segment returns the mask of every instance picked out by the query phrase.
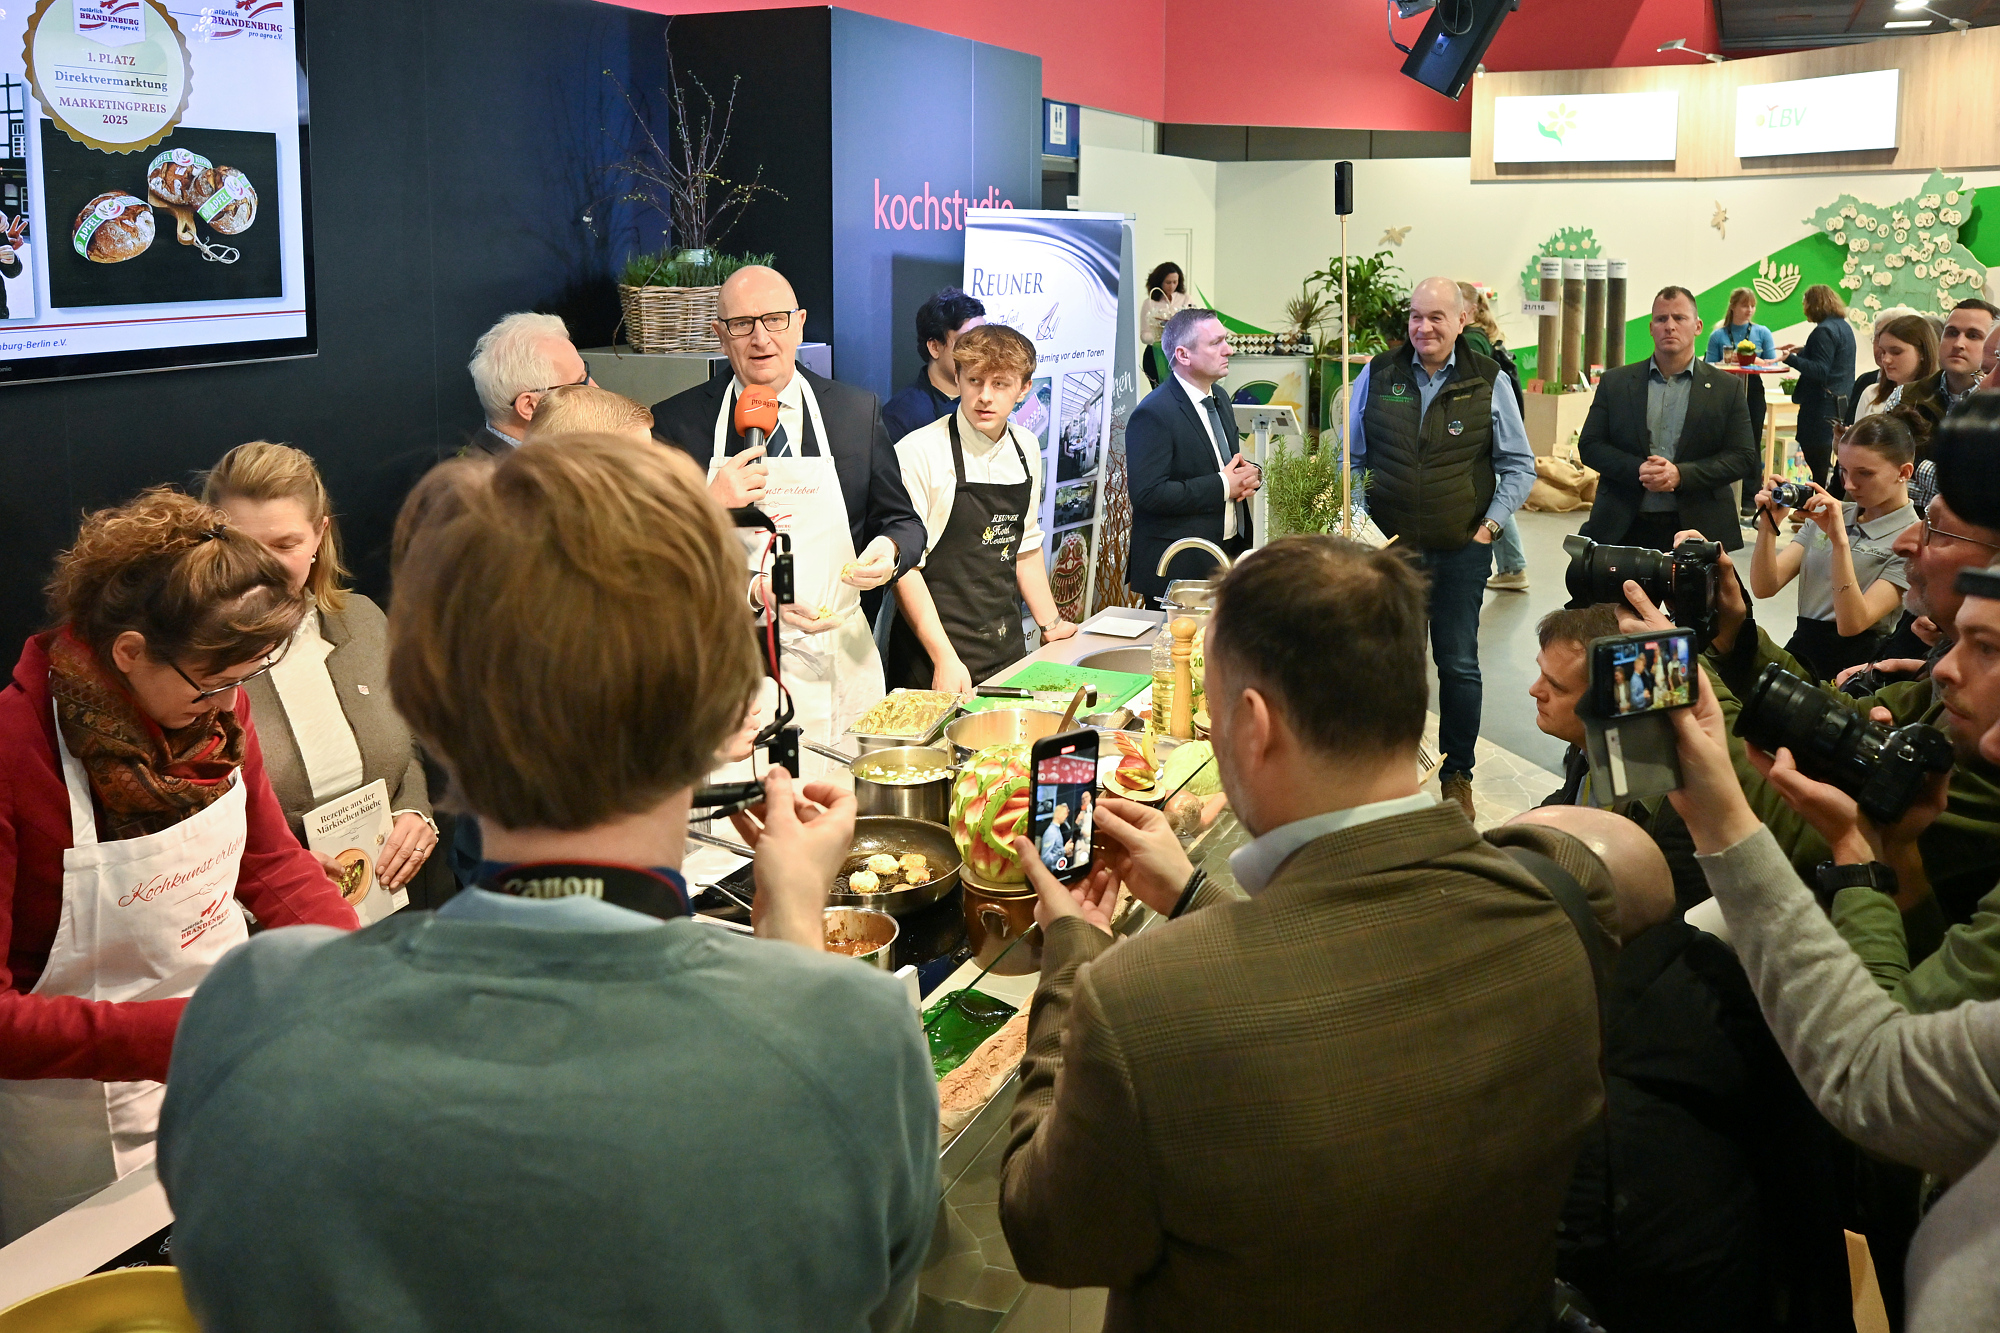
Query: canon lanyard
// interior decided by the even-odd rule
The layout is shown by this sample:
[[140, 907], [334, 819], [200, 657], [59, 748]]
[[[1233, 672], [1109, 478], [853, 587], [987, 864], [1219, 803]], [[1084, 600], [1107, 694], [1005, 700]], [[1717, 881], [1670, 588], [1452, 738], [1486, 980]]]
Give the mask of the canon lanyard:
[[478, 887], [507, 896], [543, 900], [577, 896], [593, 897], [664, 921], [691, 914], [685, 882], [677, 871], [665, 868], [651, 869], [619, 864], [584, 862], [535, 862], [511, 864], [482, 861], [474, 879]]

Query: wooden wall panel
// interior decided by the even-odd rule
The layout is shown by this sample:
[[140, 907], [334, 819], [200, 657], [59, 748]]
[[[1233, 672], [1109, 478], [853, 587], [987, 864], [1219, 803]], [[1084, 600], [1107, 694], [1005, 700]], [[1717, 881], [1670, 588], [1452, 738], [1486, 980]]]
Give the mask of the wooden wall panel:
[[[2000, 27], [1963, 32], [1901, 38], [1728, 62], [1616, 69], [1490, 73], [1473, 80], [1472, 180], [1705, 178], [2000, 167]], [[1658, 91], [1679, 91], [1678, 160], [1674, 163], [1500, 164], [1492, 162], [1494, 97]], [[1740, 86], [1887, 69], [1901, 69], [1898, 149], [1739, 159], [1734, 154], [1735, 101]]]

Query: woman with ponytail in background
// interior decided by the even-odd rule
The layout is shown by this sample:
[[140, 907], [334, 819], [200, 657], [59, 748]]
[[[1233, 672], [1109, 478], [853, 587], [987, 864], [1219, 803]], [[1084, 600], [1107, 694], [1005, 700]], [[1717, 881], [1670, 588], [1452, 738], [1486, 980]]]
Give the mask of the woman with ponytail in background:
[[311, 602], [292, 588], [279, 562], [214, 508], [161, 487], [86, 518], [75, 544], [59, 557], [49, 596], [55, 627], [28, 640], [0, 703], [0, 930], [7, 944], [0, 972], [0, 1240], [11, 1241], [149, 1162], [174, 1033], [187, 997], [217, 958], [247, 937], [246, 907], [265, 928], [313, 922], [351, 929], [357, 920], [318, 863], [295, 839], [272, 793], [241, 684], [272, 669]]

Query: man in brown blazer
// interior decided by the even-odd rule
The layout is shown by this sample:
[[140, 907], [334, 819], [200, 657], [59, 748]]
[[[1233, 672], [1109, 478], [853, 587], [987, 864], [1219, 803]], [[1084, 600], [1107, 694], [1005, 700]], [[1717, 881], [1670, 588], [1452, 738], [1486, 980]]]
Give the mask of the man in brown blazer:
[[[1110, 1286], [1107, 1330], [1381, 1330], [1500, 1333], [1546, 1327], [1556, 1224], [1579, 1143], [1601, 1108], [1596, 1005], [1589, 961], [1577, 931], [1547, 887], [1495, 844], [1539, 850], [1585, 888], [1607, 940], [1615, 918], [1608, 872], [1580, 842], [1548, 829], [1507, 828], [1482, 839], [1458, 807], [1422, 793], [1416, 755], [1425, 717], [1423, 578], [1401, 555], [1318, 536], [1287, 538], [1245, 558], [1224, 579], [1205, 647], [1213, 742], [1231, 807], [1256, 838], [1231, 858], [1244, 898], [1195, 873], [1158, 812], [1112, 799], [1098, 804], [1099, 869], [1065, 889], [1017, 842], [1039, 894], [1046, 945], [1002, 1183], [1001, 1220], [1023, 1278], [1059, 1286]], [[1140, 899], [1177, 918], [1115, 945], [1104, 928], [1121, 879]]]

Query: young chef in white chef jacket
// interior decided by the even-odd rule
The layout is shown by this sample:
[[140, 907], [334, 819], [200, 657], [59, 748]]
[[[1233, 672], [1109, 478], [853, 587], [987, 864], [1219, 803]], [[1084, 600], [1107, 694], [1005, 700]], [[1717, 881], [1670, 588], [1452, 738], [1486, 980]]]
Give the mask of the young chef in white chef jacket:
[[[773, 269], [753, 265], [733, 273], [720, 289], [715, 330], [735, 372], [731, 380], [712, 380], [655, 405], [655, 436], [686, 451], [710, 472], [710, 494], [726, 507], [760, 506], [791, 539], [796, 573], [796, 604], [780, 609], [782, 673], [806, 738], [830, 745], [884, 693], [882, 664], [860, 605], [861, 591], [878, 587], [914, 565], [924, 550], [925, 531], [912, 508], [874, 395], [815, 375], [795, 364], [806, 317], [789, 282]], [[736, 399], [752, 385], [768, 388], [779, 400], [777, 427], [762, 448], [750, 448], [732, 420]], [[748, 597], [762, 612], [769, 582], [762, 574], [765, 532], [745, 528], [752, 550]]]
[[1041, 462], [1037, 440], [1009, 420], [1032, 386], [1036, 357], [1032, 342], [1013, 328], [990, 323], [960, 335], [952, 351], [960, 389], [959, 410], [906, 436], [895, 446], [904, 479], [930, 540], [922, 562], [896, 584], [898, 616], [890, 636], [886, 673], [891, 686], [965, 692], [1026, 654], [1020, 606], [1025, 601], [1045, 643], [1073, 636], [1077, 628], [1061, 616], [1050, 589], [1040, 520]]

